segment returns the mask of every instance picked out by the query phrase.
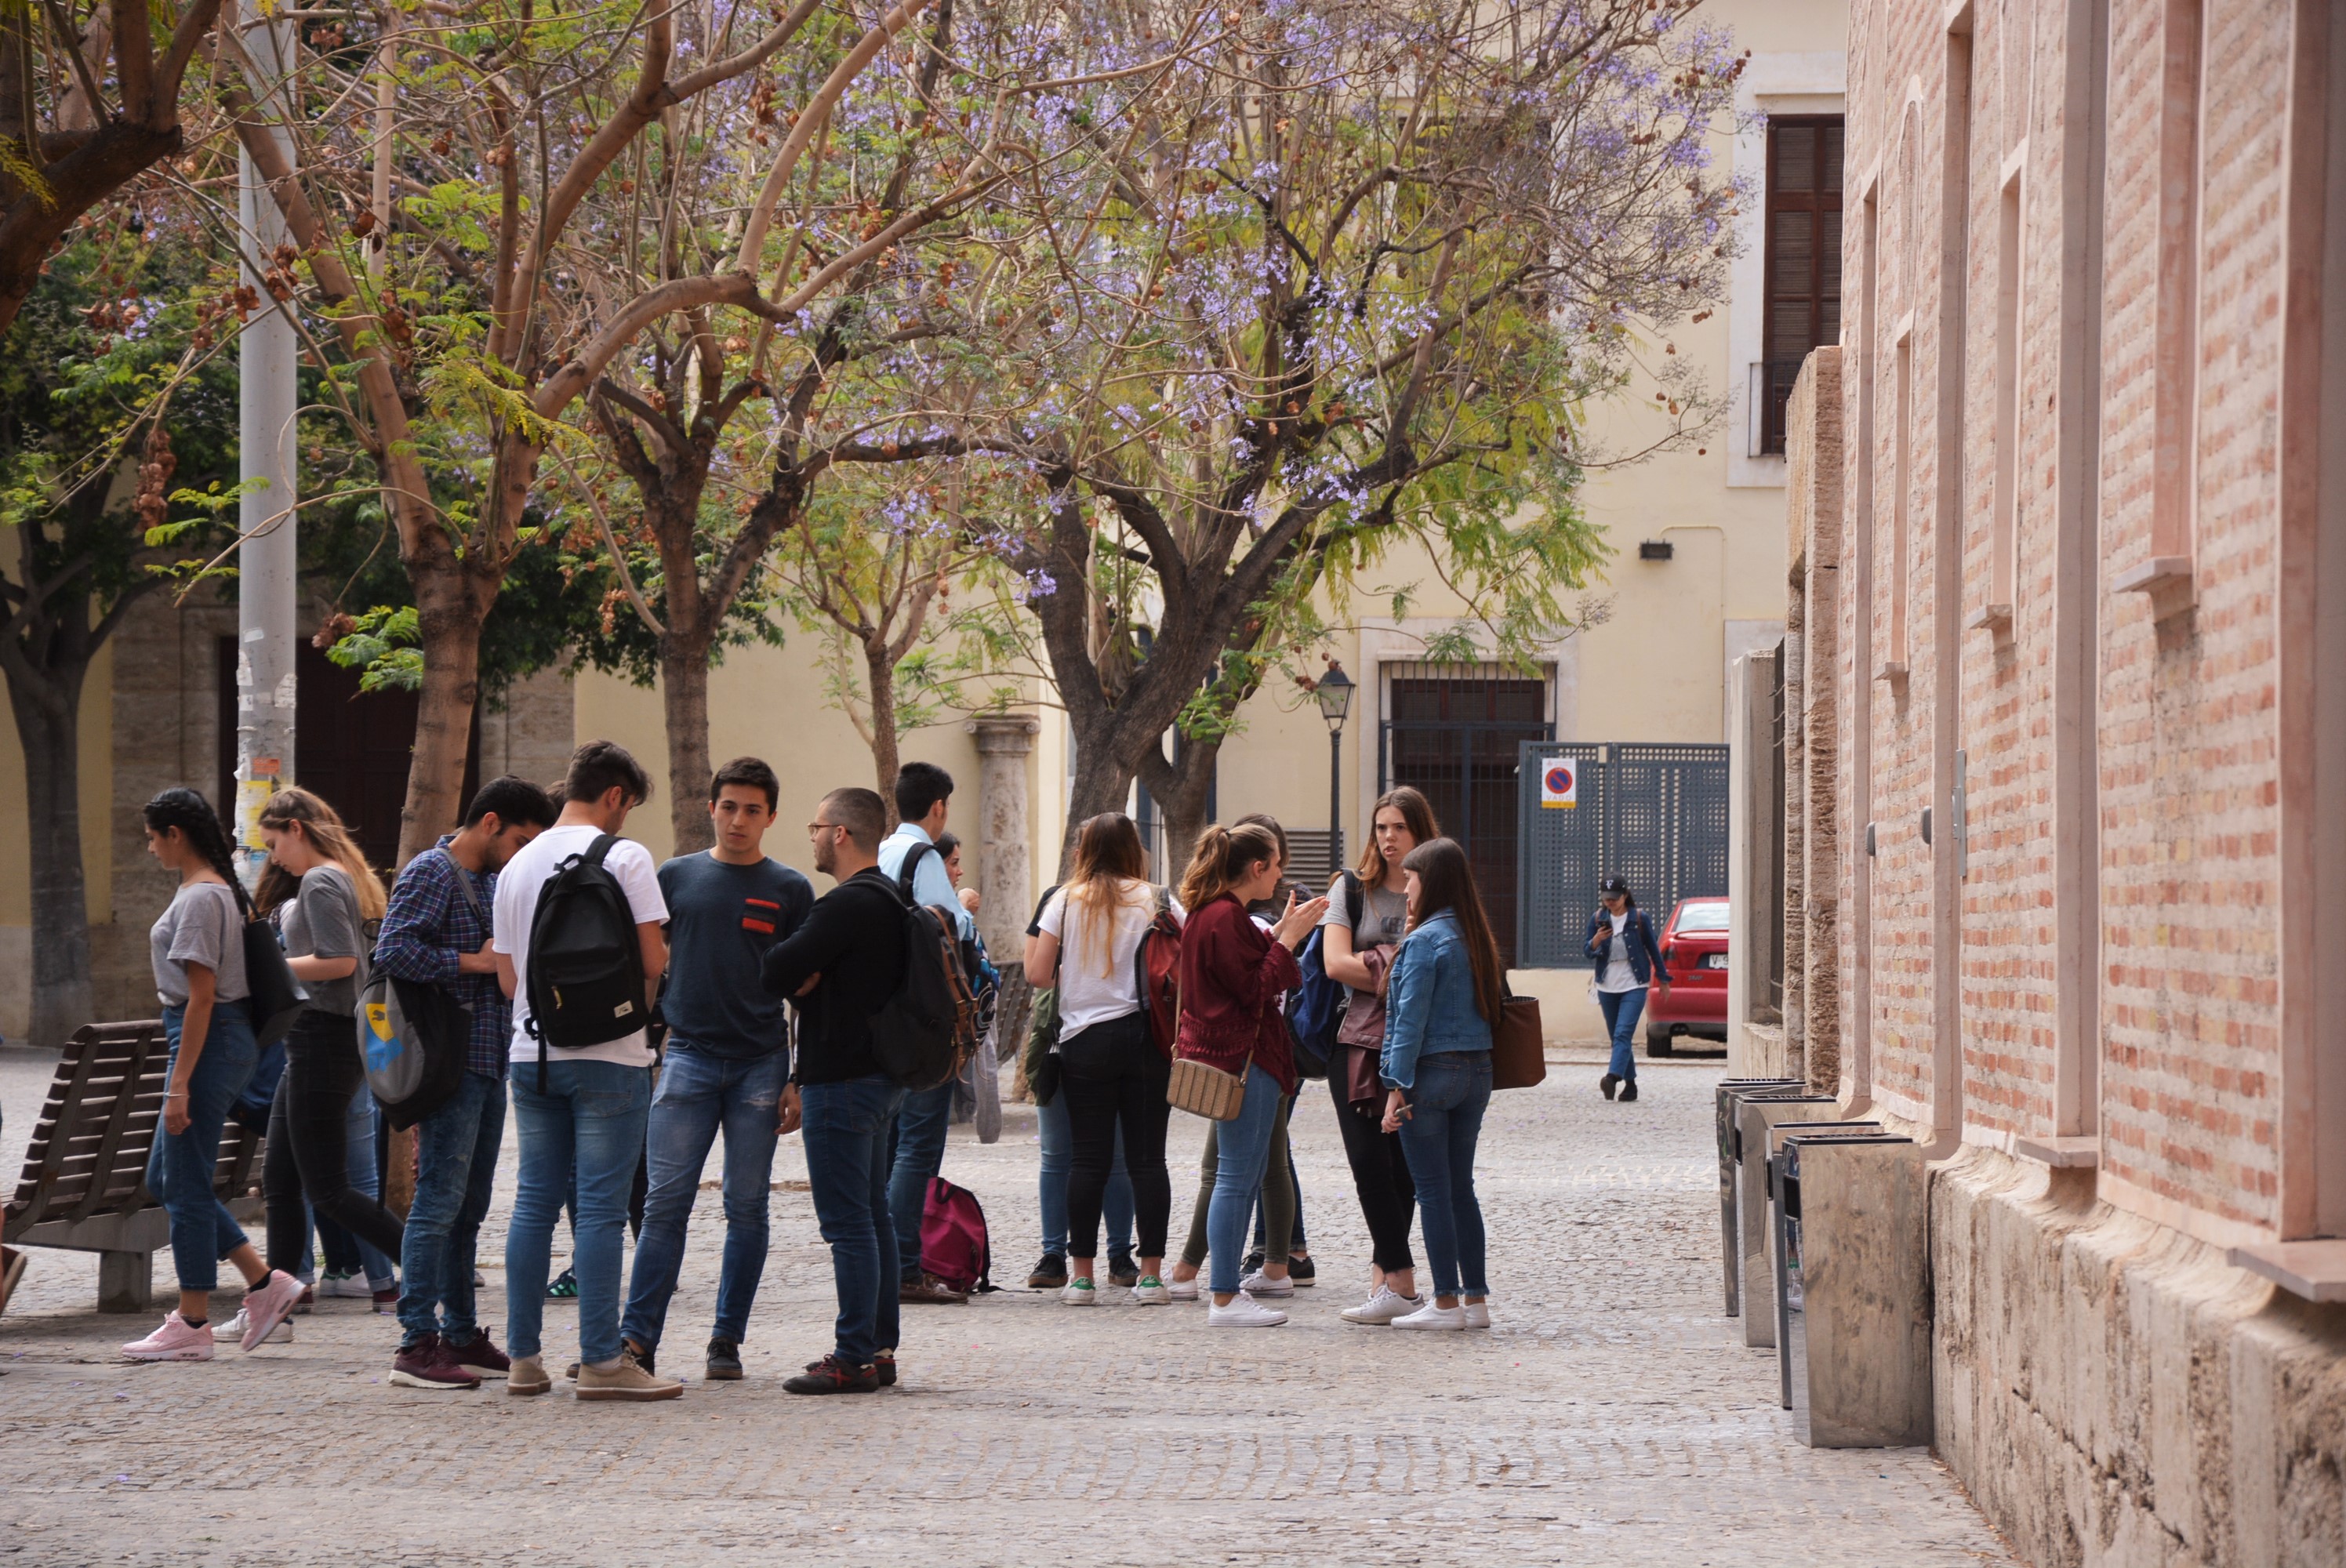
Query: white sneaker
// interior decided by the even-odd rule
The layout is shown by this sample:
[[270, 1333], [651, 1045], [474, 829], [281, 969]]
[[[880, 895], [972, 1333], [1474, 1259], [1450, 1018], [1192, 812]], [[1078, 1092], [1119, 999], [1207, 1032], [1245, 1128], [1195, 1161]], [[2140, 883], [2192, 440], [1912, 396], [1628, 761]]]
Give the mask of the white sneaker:
[[1465, 1312], [1463, 1308], [1443, 1308], [1431, 1301], [1414, 1311], [1393, 1319], [1392, 1326], [1399, 1329], [1461, 1330], [1467, 1327]]
[[[224, 1322], [214, 1323], [210, 1329], [213, 1339], [220, 1342], [240, 1341], [250, 1325], [245, 1309], [240, 1308], [233, 1318]], [[281, 1344], [293, 1342], [293, 1327], [289, 1318], [277, 1325], [262, 1342]]]
[[1168, 1288], [1158, 1276], [1148, 1275], [1141, 1277], [1131, 1291], [1131, 1299], [1135, 1305], [1152, 1305], [1169, 1304], [1173, 1298]]
[[371, 1299], [374, 1291], [362, 1274], [357, 1273], [345, 1274], [330, 1271], [321, 1277], [315, 1288], [317, 1297], [323, 1298], [352, 1298]]
[[1361, 1306], [1344, 1309], [1340, 1315], [1347, 1322], [1375, 1326], [1386, 1326], [1402, 1317], [1417, 1310], [1424, 1304], [1422, 1298], [1402, 1296], [1384, 1284], [1380, 1284], [1369, 1301]]
[[1282, 1298], [1294, 1296], [1295, 1285], [1290, 1278], [1272, 1278], [1262, 1271], [1259, 1270], [1245, 1277], [1241, 1283], [1241, 1290], [1250, 1296]]
[[1176, 1302], [1195, 1302], [1200, 1296], [1199, 1277], [1193, 1276], [1184, 1280], [1172, 1280], [1166, 1282], [1169, 1300]]
[[1242, 1290], [1227, 1304], [1209, 1307], [1209, 1326], [1241, 1328], [1268, 1328], [1280, 1326], [1288, 1321], [1287, 1313], [1261, 1305]]
[[1480, 1302], [1462, 1302], [1462, 1309], [1464, 1319], [1464, 1328], [1486, 1329], [1492, 1326], [1487, 1298]]
[[1060, 1298], [1062, 1303], [1070, 1306], [1085, 1307], [1096, 1305], [1099, 1293], [1093, 1279], [1076, 1278], [1061, 1289]]

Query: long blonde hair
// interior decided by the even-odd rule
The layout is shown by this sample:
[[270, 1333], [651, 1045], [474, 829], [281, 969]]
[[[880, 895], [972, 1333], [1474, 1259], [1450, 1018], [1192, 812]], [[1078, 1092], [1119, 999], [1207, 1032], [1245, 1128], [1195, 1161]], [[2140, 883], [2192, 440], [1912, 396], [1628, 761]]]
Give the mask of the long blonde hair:
[[1367, 838], [1354, 872], [1368, 889], [1382, 889], [1389, 868], [1382, 854], [1374, 831], [1376, 816], [1388, 807], [1400, 809], [1415, 845], [1422, 845], [1442, 836], [1440, 823], [1427, 797], [1416, 788], [1403, 785], [1387, 790], [1377, 798], [1371, 810]]
[[1063, 918], [1063, 952], [1076, 949], [1077, 933], [1100, 930], [1101, 978], [1109, 978], [1114, 966], [1113, 910], [1134, 901], [1134, 884], [1145, 882], [1145, 857], [1136, 825], [1123, 813], [1111, 811], [1086, 819], [1079, 828], [1072, 873], [1061, 889], [1066, 918]]
[[1210, 901], [1233, 889], [1245, 879], [1250, 868], [1259, 862], [1278, 862], [1281, 860], [1278, 840], [1269, 829], [1251, 823], [1239, 823], [1229, 828], [1210, 825], [1200, 833], [1178, 892], [1182, 907], [1193, 915]]
[[[342, 871], [352, 883], [362, 920], [381, 920], [387, 907], [387, 892], [377, 872], [367, 863], [349, 829], [332, 806], [312, 791], [289, 786], [272, 794], [259, 818], [261, 827], [282, 832], [297, 825], [317, 851]], [[264, 912], [293, 899], [299, 881], [272, 861], [263, 873], [257, 901]]]

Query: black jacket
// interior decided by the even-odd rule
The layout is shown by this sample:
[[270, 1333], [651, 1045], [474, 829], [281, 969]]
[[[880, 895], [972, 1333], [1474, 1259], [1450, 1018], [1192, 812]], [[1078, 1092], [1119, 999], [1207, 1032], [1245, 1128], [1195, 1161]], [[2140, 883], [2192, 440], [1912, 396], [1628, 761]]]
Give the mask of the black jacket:
[[[871, 1052], [870, 1019], [902, 986], [904, 974], [903, 906], [888, 878], [873, 868], [858, 872], [815, 901], [802, 926], [765, 955], [760, 978], [768, 992], [795, 999], [801, 1020], [799, 1052], [792, 1076], [800, 1084], [836, 1083], [881, 1074], [882, 1070]], [[820, 974], [821, 980], [805, 997], [795, 994], [809, 976]]]

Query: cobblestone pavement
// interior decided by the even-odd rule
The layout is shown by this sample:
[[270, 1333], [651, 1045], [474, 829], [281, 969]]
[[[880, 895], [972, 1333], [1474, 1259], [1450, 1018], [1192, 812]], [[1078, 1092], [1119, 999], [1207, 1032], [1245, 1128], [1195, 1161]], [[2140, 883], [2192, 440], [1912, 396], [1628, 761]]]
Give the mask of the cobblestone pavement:
[[[1923, 1451], [1814, 1451], [1796, 1444], [1776, 1403], [1773, 1353], [1744, 1349], [1719, 1312], [1709, 1103], [1717, 1064], [1653, 1065], [1637, 1105], [1602, 1102], [1593, 1058], [1553, 1066], [1546, 1085], [1494, 1100], [1481, 1154], [1497, 1325], [1490, 1334], [1410, 1335], [1344, 1326], [1335, 1314], [1362, 1296], [1366, 1246], [1327, 1101], [1309, 1098], [1295, 1120], [1308, 1221], [1321, 1278], [1278, 1331], [1208, 1331], [1197, 1306], [1140, 1310], [1110, 1299], [1081, 1315], [1017, 1288], [958, 1308], [907, 1308], [902, 1388], [875, 1397], [793, 1400], [779, 1380], [827, 1347], [831, 1288], [792, 1137], [776, 1167], [774, 1244], [739, 1384], [690, 1383], [682, 1400], [644, 1407], [396, 1390], [384, 1383], [395, 1330], [360, 1301], [322, 1302], [288, 1345], [194, 1365], [128, 1366], [113, 1350], [152, 1321], [94, 1314], [95, 1259], [38, 1251], [0, 1336], [0, 1563], [224, 1564], [314, 1563], [673, 1563], [717, 1561], [1163, 1563], [1964, 1564], [2011, 1561], [1947, 1474]], [[986, 1204], [1001, 1276], [1018, 1286], [1037, 1250], [1033, 1111], [1011, 1105], [996, 1145], [955, 1128], [944, 1169]], [[699, 1205], [667, 1358], [694, 1367], [712, 1300], [721, 1228], [713, 1191]], [[12, 1181], [49, 1069], [47, 1058], [0, 1053], [0, 1165]], [[513, 1151], [484, 1243], [486, 1316], [502, 1325], [501, 1256]], [[1199, 1125], [1175, 1115], [1177, 1216], [1193, 1190]], [[574, 1309], [549, 1305], [547, 1360], [567, 1358]]]

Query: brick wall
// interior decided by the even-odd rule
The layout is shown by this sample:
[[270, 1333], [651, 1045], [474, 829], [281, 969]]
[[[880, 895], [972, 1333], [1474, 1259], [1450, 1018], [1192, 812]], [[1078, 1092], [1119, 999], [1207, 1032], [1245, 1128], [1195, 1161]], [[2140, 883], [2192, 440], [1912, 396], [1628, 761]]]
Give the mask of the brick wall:
[[[2312, 1197], [2324, 1144], [2346, 1137], [2320, 1073], [2342, 1067], [2334, 1016], [2298, 1023], [2346, 952], [2310, 917], [2319, 842], [2346, 832], [2313, 743], [2340, 712], [2336, 667], [2305, 667], [2318, 597], [2302, 584], [2346, 539], [2282, 444], [2339, 459], [2338, 410], [2280, 390], [2322, 330], [2321, 246], [2346, 256], [2346, 212], [2324, 211], [2320, 156], [2338, 9], [2319, 0], [1859, 0], [1851, 14], [1843, 349], [1793, 410], [1793, 450], [1840, 451], [1841, 493], [1790, 497], [1808, 665], [1804, 842], [1836, 842], [1831, 945], [1810, 921], [1800, 985], [1810, 1054], [1835, 1026], [1844, 1100], [1935, 1142], [1931, 1216], [1937, 1448], [2030, 1563], [2334, 1563], [2346, 1529], [2346, 1308], [2297, 1299], [2346, 1276], [2346, 1240]], [[1827, 539], [1839, 548], [1836, 608], [1816, 594]], [[1951, 830], [1956, 753], [1964, 757], [1965, 848]], [[1810, 859], [1804, 897], [1830, 875]]]

